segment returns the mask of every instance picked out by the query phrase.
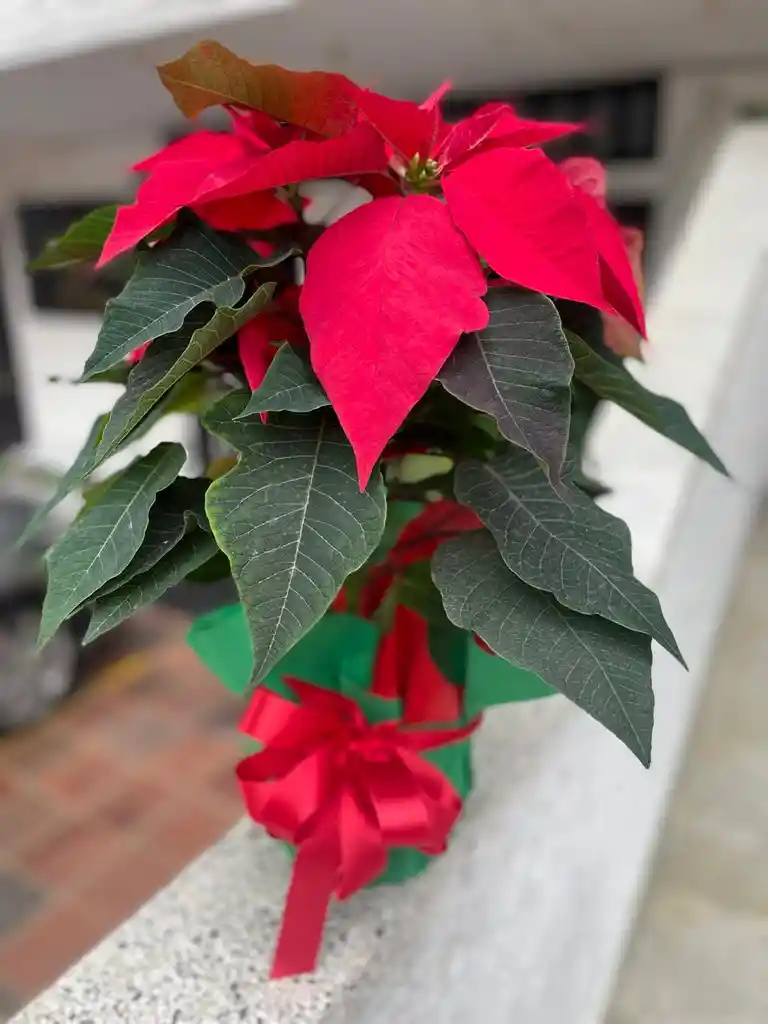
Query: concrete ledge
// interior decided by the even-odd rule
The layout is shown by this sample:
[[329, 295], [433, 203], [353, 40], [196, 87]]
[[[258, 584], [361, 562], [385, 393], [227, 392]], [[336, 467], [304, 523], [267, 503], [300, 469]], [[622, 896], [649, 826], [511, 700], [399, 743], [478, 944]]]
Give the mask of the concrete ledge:
[[465, 1024], [470, 1018], [493, 1024], [598, 1024], [603, 1018], [686, 739], [687, 731], [743, 545], [764, 481], [768, 402], [762, 397], [768, 368], [765, 248], [768, 234], [768, 127], [755, 123], [734, 129], [722, 143], [655, 300], [651, 321], [653, 350], [642, 376], [650, 386], [683, 401], [732, 469], [731, 484], [614, 409], [602, 422], [595, 452], [604, 477], [617, 489], [609, 505], [632, 525], [638, 573], [656, 586], [692, 670], [688, 676], [670, 657], [657, 650], [654, 669], [658, 714], [653, 768], [647, 774], [613, 737], [560, 698], [490, 713], [477, 742], [478, 786], [450, 851], [421, 878], [401, 887], [366, 892], [331, 913], [322, 967], [316, 976], [268, 984], [266, 974], [289, 871], [282, 851], [242, 824], [16, 1018], [16, 1024], [237, 1024], [343, 1024]]

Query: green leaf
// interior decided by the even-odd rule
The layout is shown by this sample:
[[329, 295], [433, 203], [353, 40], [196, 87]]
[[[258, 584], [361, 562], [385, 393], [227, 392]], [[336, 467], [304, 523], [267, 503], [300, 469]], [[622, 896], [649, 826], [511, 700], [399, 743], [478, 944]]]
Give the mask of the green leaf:
[[186, 578], [189, 581], [195, 583], [214, 583], [226, 579], [231, 579], [231, 568], [229, 562], [224, 554], [218, 548], [213, 557], [199, 567], [188, 574]]
[[597, 355], [582, 339], [570, 333], [568, 339], [575, 362], [575, 376], [602, 398], [614, 402], [658, 433], [699, 457], [721, 473], [728, 475], [725, 466], [690, 419], [684, 408], [677, 402], [649, 391], [641, 384], [621, 365], [611, 363]]
[[82, 490], [82, 504], [79, 514], [82, 514], [84, 511], [100, 501], [103, 494], [111, 485], [122, 470], [118, 470], [104, 478], [94, 482], [84, 483]]
[[252, 395], [248, 404], [241, 415], [242, 418], [269, 411], [286, 411], [296, 413], [305, 413], [331, 404], [311, 368], [294, 350], [289, 343], [284, 343], [278, 351], [268, 369], [261, 385]]
[[82, 447], [71, 466], [59, 480], [54, 492], [48, 500], [38, 509], [14, 544], [12, 549], [17, 550], [35, 535], [54, 508], [82, 481], [92, 468], [95, 453], [108, 418], [108, 414], [102, 414], [96, 418]]
[[140, 360], [131, 371], [125, 391], [116, 402], [103, 433], [96, 455], [97, 465], [114, 452], [153, 406], [183, 377], [206, 358], [222, 343], [234, 334], [266, 305], [274, 290], [274, 283], [263, 284], [240, 308], [222, 307], [213, 310], [209, 303], [202, 304], [193, 311], [178, 331], [153, 342]]
[[622, 365], [623, 359], [605, 344], [605, 324], [602, 312], [591, 306], [570, 300], [555, 299], [554, 301], [567, 337], [571, 333], [578, 335], [599, 355], [603, 358], [618, 365]]
[[568, 452], [569, 457], [580, 462], [582, 457], [584, 445], [600, 405], [600, 400], [597, 395], [578, 380], [573, 380], [572, 385], [572, 400]]
[[424, 559], [412, 563], [399, 571], [394, 586], [397, 603], [405, 605], [429, 623], [438, 625], [445, 622], [445, 613], [441, 597], [433, 580], [429, 560]]
[[424, 502], [420, 501], [394, 500], [389, 497], [387, 505], [387, 514], [385, 527], [380, 541], [371, 559], [372, 562], [382, 561], [396, 543], [404, 529], [424, 508]]
[[[107, 238], [112, 229], [118, 208], [118, 204], [108, 204], [93, 210], [69, 226], [63, 235], [48, 241], [39, 256], [28, 265], [28, 271], [33, 272], [44, 270], [58, 270], [83, 262], [95, 262], [100, 255]], [[173, 230], [174, 222], [164, 224], [150, 233], [145, 241], [156, 241], [167, 238]], [[128, 273], [133, 259], [132, 254], [127, 254], [114, 263], [125, 264]]]
[[569, 478], [569, 482], [593, 500], [605, 495], [612, 494], [611, 489], [598, 480], [594, 479], [586, 474], [581, 469], [575, 468]]
[[633, 576], [630, 532], [625, 523], [604, 510], [574, 487], [554, 491], [534, 459], [525, 452], [513, 450], [489, 463], [468, 462], [457, 468], [455, 488], [458, 501], [474, 510], [492, 534], [507, 566], [525, 583], [554, 595], [563, 606], [588, 615], [599, 615], [629, 629], [648, 634], [682, 662], [682, 656], [655, 594]]
[[369, 580], [370, 566], [384, 562], [388, 554], [399, 538], [403, 530], [410, 521], [421, 512], [424, 506], [423, 501], [392, 500], [391, 494], [388, 494], [385, 527], [378, 544], [370, 557], [362, 567], [349, 575], [345, 581], [344, 586], [350, 610], [358, 607], [361, 595]]
[[[106, 457], [102, 459], [97, 453], [102, 435], [110, 414], [104, 413], [95, 421], [83, 447], [73, 463], [60, 479], [53, 495], [35, 514], [13, 546], [13, 550], [20, 548], [38, 531], [50, 513], [70, 492], [83, 483], [97, 467], [106, 461]], [[176, 384], [144, 417], [109, 454], [111, 456], [124, 447], [141, 439], [166, 415], [187, 411], [190, 405], [199, 408], [201, 392], [205, 391], [205, 378], [188, 375]], [[111, 477], [93, 485], [84, 496], [84, 503], [87, 508], [111, 482]]]
[[104, 244], [113, 226], [118, 207], [115, 203], [96, 208], [69, 226], [63, 235], [48, 241], [39, 256], [29, 264], [29, 271], [60, 269], [79, 262], [96, 260], [100, 254]]
[[579, 381], [573, 380], [572, 388], [571, 424], [566, 459], [566, 475], [570, 484], [594, 499], [611, 492], [601, 482], [592, 478], [584, 469], [584, 462], [586, 443], [590, 431], [601, 404], [600, 398], [593, 392]]
[[48, 589], [43, 606], [39, 641], [41, 645], [48, 641], [67, 617], [102, 586], [125, 569], [137, 552], [146, 533], [150, 510], [158, 494], [176, 478], [186, 459], [184, 448], [179, 444], [163, 443], [128, 467], [103, 494], [100, 502], [91, 506], [77, 519], [48, 552]]
[[277, 414], [265, 425], [257, 419], [236, 420], [250, 397], [245, 391], [231, 393], [209, 410], [204, 419], [205, 427], [241, 454], [237, 466], [210, 486], [206, 501], [207, 515], [220, 548], [228, 555], [250, 628], [255, 655], [254, 682], [263, 677], [327, 610], [348, 575], [361, 566], [376, 548], [384, 528], [386, 509], [385, 492], [380, 472], [376, 470], [366, 491], [359, 492], [353, 450], [338, 426], [322, 418]]
[[565, 695], [623, 741], [647, 767], [650, 763], [654, 697], [651, 684], [651, 639], [596, 616], [587, 616], [562, 607], [552, 596], [523, 582], [507, 568], [490, 533], [479, 532], [463, 535], [440, 546], [433, 559], [433, 575], [444, 601], [446, 613], [454, 624], [478, 634], [494, 651], [512, 664], [532, 672]]
[[91, 642], [132, 616], [142, 607], [154, 602], [170, 589], [183, 581], [192, 572], [210, 560], [218, 551], [215, 539], [208, 533], [198, 528], [187, 535], [149, 570], [135, 576], [114, 591], [96, 600], [92, 607], [92, 617], [83, 643]]
[[190, 414], [198, 416], [210, 405], [213, 398], [210, 379], [202, 370], [196, 368], [180, 379], [153, 405], [149, 411], [124, 438], [115, 450], [122, 448], [150, 429], [147, 425], [148, 421], [153, 425], [167, 415]]
[[276, 265], [294, 250], [283, 251], [266, 258], [259, 258], [249, 246], [233, 237], [219, 233], [196, 221], [182, 225], [167, 242], [139, 253], [134, 274], [119, 296], [107, 303], [104, 321], [94, 351], [86, 362], [83, 374], [84, 381], [112, 367], [139, 345], [178, 330], [191, 310], [205, 301], [217, 306], [234, 307], [245, 292], [245, 277], [258, 268]]
[[453, 471], [455, 463], [454, 459], [444, 455], [426, 454], [418, 453], [407, 453], [390, 462], [387, 467], [387, 482], [415, 485], [438, 479], [442, 479], [450, 475]]
[[487, 301], [490, 313], [489, 324], [484, 330], [465, 335], [438, 375], [438, 379], [449, 392], [466, 404], [494, 417], [502, 434], [510, 441], [535, 455], [555, 478], [560, 476], [568, 439], [573, 363], [557, 312], [552, 302], [543, 295], [511, 287], [494, 287], [489, 290]]
[[428, 624], [428, 642], [431, 659], [445, 678], [456, 685], [464, 686], [467, 680], [468, 645], [470, 638], [467, 632], [448, 621], [443, 611], [443, 622]]
[[88, 603], [101, 598], [121, 588], [135, 577], [148, 571], [169, 554], [192, 529], [210, 532], [205, 511], [205, 494], [210, 481], [200, 478], [195, 479], [180, 477], [159, 493], [150, 511], [146, 533], [136, 554], [123, 571], [104, 585], [88, 599]]
[[86, 382], [78, 379], [70, 379], [65, 382], [71, 385], [85, 383], [101, 384], [105, 383], [118, 384], [122, 386], [126, 386], [132, 367], [128, 362], [123, 361], [102, 372], [90, 376]]

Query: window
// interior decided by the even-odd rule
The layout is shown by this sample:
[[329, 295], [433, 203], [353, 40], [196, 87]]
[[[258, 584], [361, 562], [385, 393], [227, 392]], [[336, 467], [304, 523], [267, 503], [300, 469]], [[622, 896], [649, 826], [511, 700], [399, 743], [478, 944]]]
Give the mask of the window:
[[556, 160], [572, 155], [592, 155], [605, 162], [629, 160], [651, 160], [657, 156], [659, 92], [658, 81], [650, 80], [567, 87], [533, 91], [489, 94], [450, 98], [443, 106], [448, 119], [458, 119], [466, 116], [482, 104], [496, 100], [512, 102], [522, 115], [540, 120], [586, 122], [591, 129], [584, 134], [567, 138], [550, 145], [548, 149]]
[[[91, 264], [77, 264], [58, 270], [34, 272], [31, 276], [33, 303], [38, 309], [75, 312], [102, 312], [106, 301], [121, 291], [129, 275], [132, 259], [118, 259], [97, 273]], [[63, 234], [70, 225], [97, 207], [117, 200], [107, 198], [89, 201], [67, 202], [36, 202], [22, 203], [18, 209], [26, 263], [38, 256], [48, 240]]]
[[0, 299], [0, 452], [22, 441], [23, 435], [17, 393], [17, 387], [10, 354], [10, 342], [3, 305]]
[[652, 204], [648, 202], [618, 202], [610, 204], [611, 210], [619, 223], [626, 226], [640, 228], [646, 235], [651, 227], [652, 213]]

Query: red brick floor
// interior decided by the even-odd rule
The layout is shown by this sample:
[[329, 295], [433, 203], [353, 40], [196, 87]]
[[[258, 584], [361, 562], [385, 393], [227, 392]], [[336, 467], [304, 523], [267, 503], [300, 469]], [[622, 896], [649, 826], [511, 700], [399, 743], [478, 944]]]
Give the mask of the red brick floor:
[[122, 632], [118, 647], [102, 648], [99, 662], [86, 669], [86, 682], [66, 704], [39, 726], [0, 741], [0, 1021], [59, 976], [70, 965], [235, 823], [241, 812], [232, 771], [239, 749], [236, 725], [241, 705], [201, 668], [182, 640], [187, 622], [178, 614], [156, 610]]

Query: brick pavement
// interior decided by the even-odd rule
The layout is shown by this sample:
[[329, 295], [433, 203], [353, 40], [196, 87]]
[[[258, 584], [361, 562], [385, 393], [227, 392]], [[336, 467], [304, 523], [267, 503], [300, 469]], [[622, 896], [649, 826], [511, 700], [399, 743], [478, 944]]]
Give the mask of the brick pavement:
[[156, 608], [122, 631], [88, 659], [85, 685], [56, 712], [37, 727], [0, 740], [0, 1021], [41, 990], [235, 823], [241, 812], [232, 769], [238, 755], [237, 721], [240, 705], [197, 662], [182, 640], [188, 620], [177, 612]]

